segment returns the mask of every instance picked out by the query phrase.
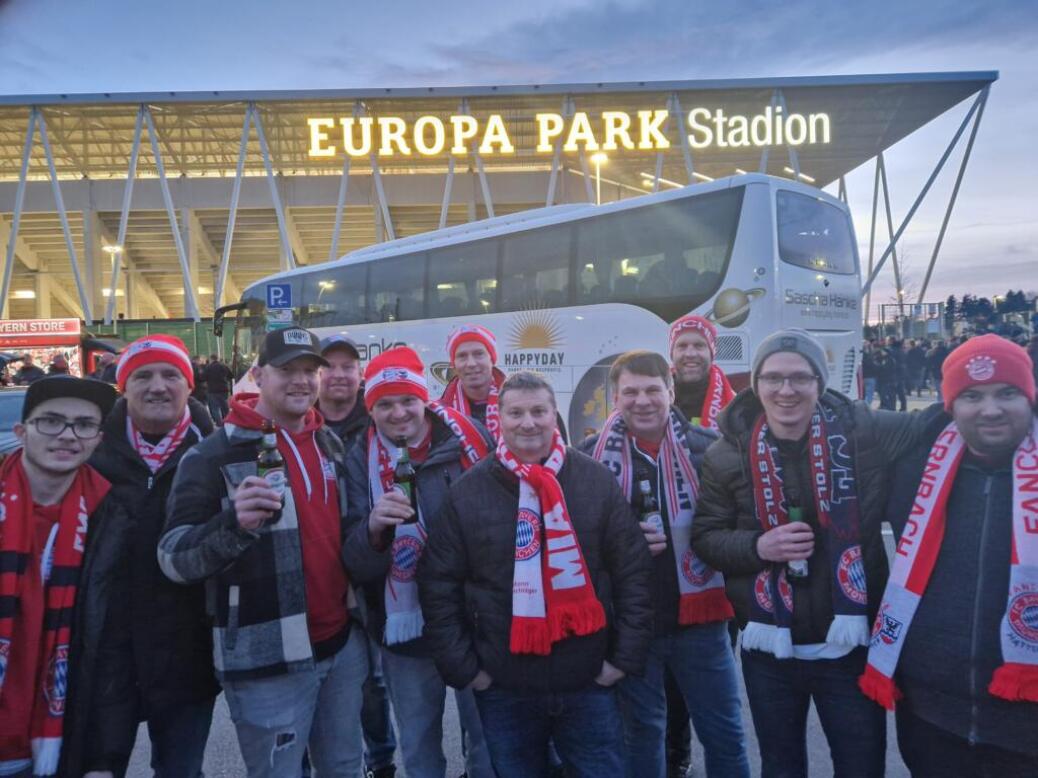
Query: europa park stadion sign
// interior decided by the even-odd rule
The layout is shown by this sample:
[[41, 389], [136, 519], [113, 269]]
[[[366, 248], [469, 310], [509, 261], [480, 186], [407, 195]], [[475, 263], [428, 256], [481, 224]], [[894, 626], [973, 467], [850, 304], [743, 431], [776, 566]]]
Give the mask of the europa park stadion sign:
[[[309, 156], [317, 158], [346, 154], [351, 157], [386, 157], [433, 156], [446, 153], [461, 156], [475, 148], [482, 157], [514, 154], [516, 150], [508, 125], [501, 114], [491, 114], [482, 120], [470, 115], [456, 114], [445, 117], [425, 114], [410, 121], [398, 116], [356, 117], [307, 117], [310, 141]], [[633, 150], [662, 151], [673, 146], [663, 130], [671, 113], [667, 110], [640, 110], [635, 112], [605, 111], [595, 116], [579, 111], [568, 117], [557, 113], [535, 113], [535, 154], [552, 154], [559, 143], [564, 152]], [[831, 123], [828, 113], [786, 113], [781, 106], [767, 106], [755, 115], [728, 114], [721, 108], [694, 107], [684, 117], [687, 141], [692, 149], [755, 147], [830, 143]]]

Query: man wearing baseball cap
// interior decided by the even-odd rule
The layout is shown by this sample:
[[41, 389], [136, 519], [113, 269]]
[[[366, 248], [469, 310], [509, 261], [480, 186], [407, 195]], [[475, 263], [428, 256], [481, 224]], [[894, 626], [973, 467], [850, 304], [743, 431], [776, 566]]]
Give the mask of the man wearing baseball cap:
[[[351, 451], [348, 458], [350, 531], [343, 551], [348, 571], [363, 590], [370, 614], [368, 629], [380, 643], [383, 671], [398, 726], [398, 736], [406, 774], [412, 778], [443, 778], [447, 764], [442, 749], [442, 725], [446, 688], [423, 635], [424, 617], [419, 603], [416, 570], [428, 539], [439, 532], [440, 511], [450, 485], [491, 450], [494, 442], [483, 427], [452, 407], [430, 402], [423, 365], [417, 353], [408, 347], [396, 347], [370, 360], [365, 371], [365, 401], [372, 420], [366, 434]], [[456, 694], [461, 722], [466, 734], [467, 774], [476, 778], [493, 777], [474, 700], [469, 689]], [[415, 502], [394, 487], [394, 470], [405, 449], [415, 470]]]
[[[313, 407], [318, 391], [318, 369], [327, 365], [313, 332], [294, 327], [267, 333], [251, 373], [259, 393], [234, 395], [223, 428], [195, 447], [180, 461], [167, 508], [166, 530], [159, 544], [159, 562], [164, 573], [177, 583], [205, 581], [212, 620], [216, 671], [224, 690], [249, 776], [299, 776], [305, 749], [320, 775], [357, 775], [361, 764], [360, 691], [368, 669], [362, 633], [351, 632], [347, 601], [349, 583], [341, 558], [346, 497], [343, 445]], [[284, 463], [284, 479], [272, 480], [257, 475], [257, 455], [261, 443], [278, 450]], [[264, 422], [274, 422], [273, 434], [263, 434]]]
[[[179, 463], [188, 450], [212, 432], [213, 425], [206, 407], [190, 397], [196, 376], [185, 343], [171, 335], [150, 335], [134, 341], [125, 350], [116, 371], [116, 381], [122, 395], [105, 422], [103, 439], [89, 462], [112, 484], [113, 492], [128, 508], [133, 526], [132, 541], [122, 562], [131, 578], [130, 598], [122, 606], [127, 610], [132, 661], [127, 668], [137, 692], [138, 718], [147, 721], [151, 745], [151, 765], [158, 775], [199, 775], [218, 689], [213, 670], [211, 634], [205, 609], [204, 585], [185, 586], [171, 582], [159, 569], [155, 551], [166, 520], [166, 504]], [[136, 737], [136, 720], [128, 737]]]
[[889, 582], [883, 595], [861, 684], [865, 693], [888, 708], [897, 708], [898, 747], [913, 776], [983, 775], [1038, 776], [1038, 510], [1038, 419], [1035, 414], [1036, 389], [1032, 362], [1023, 348], [991, 333], [971, 339], [947, 356], [942, 367], [942, 402], [922, 413], [927, 423], [924, 439], [895, 464], [887, 516], [899, 541]]
[[823, 344], [803, 329], [785, 329], [764, 338], [752, 360], [751, 388], [740, 392], [718, 419], [722, 438], [707, 451], [692, 534], [692, 549], [702, 560], [725, 575], [726, 589], [742, 633], [742, 668], [765, 775], [807, 776], [805, 733], [808, 708], [813, 700], [829, 744], [835, 775], [882, 776], [885, 764], [886, 728], [883, 708], [857, 693], [857, 678], [864, 668], [871, 620], [875, 617], [889, 568], [879, 526], [885, 511], [890, 462], [917, 442], [921, 431], [919, 415], [875, 411], [828, 388], [828, 361]]
[[321, 340], [321, 354], [329, 364], [319, 369], [320, 381], [317, 406], [327, 426], [342, 439], [348, 452], [368, 425], [369, 418], [363, 398], [363, 388], [361, 384], [360, 352], [356, 343], [345, 335], [331, 335]]
[[690, 314], [677, 319], [670, 327], [670, 356], [675, 376], [675, 405], [693, 423], [709, 429], [717, 429], [717, 418], [722, 409], [733, 399], [734, 393], [725, 375], [714, 363], [717, 333], [714, 325], [702, 316]]
[[124, 769], [134, 742], [124, 734], [135, 726], [132, 691], [121, 646], [119, 611], [127, 586], [121, 563], [130, 525], [124, 508], [114, 495], [108, 481], [86, 462], [100, 441], [102, 421], [115, 400], [115, 389], [98, 381], [56, 375], [35, 381], [25, 394], [21, 420], [13, 430], [23, 446], [0, 464], [0, 555], [4, 569], [0, 583], [0, 774], [26, 776], [83, 775], [110, 776]]

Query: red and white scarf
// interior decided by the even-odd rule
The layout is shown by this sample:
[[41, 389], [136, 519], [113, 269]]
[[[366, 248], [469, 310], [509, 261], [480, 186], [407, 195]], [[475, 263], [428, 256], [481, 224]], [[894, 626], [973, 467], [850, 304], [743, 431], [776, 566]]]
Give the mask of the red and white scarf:
[[[61, 749], [68, 686], [72, 615], [86, 543], [89, 517], [110, 489], [110, 484], [91, 467], [84, 465], [78, 471], [62, 501], [58, 520], [40, 560], [44, 591], [43, 629], [40, 655], [44, 662], [39, 673], [40, 690], [31, 700], [6, 701], [24, 710], [29, 721], [34, 776], [49, 776], [57, 773]], [[17, 451], [6, 459], [0, 467], [0, 549], [4, 572], [0, 577], [0, 643], [0, 696], [7, 667], [7, 654], [12, 644], [16, 615], [21, 611], [26, 567], [30, 563], [34, 531], [33, 498], [27, 476], [22, 465], [22, 451]]]
[[606, 626], [605, 612], [596, 595], [577, 535], [571, 522], [562, 489], [556, 477], [565, 461], [566, 450], [559, 432], [555, 429], [551, 452], [543, 465], [521, 463], [501, 440], [496, 451], [497, 459], [520, 480], [513, 582], [510, 651], [515, 654], [549, 655], [553, 644], [568, 637], [593, 634]]
[[[724, 580], [721, 574], [708, 566], [694, 554], [690, 544], [692, 524], [699, 492], [698, 476], [683, 439], [681, 418], [671, 409], [666, 431], [657, 458], [658, 471], [665, 496], [670, 538], [667, 551], [675, 564], [680, 595], [678, 623], [684, 625], [723, 621], [735, 616], [732, 607], [725, 594]], [[607, 420], [592, 455], [597, 460], [609, 467], [616, 477], [628, 501], [632, 499], [634, 474], [630, 437], [621, 413], [615, 410]]]
[[[500, 414], [498, 400], [500, 387], [503, 383], [506, 377], [502, 371], [494, 366], [490, 388], [486, 403], [485, 426], [492, 436], [495, 442], [499, 442], [501, 433]], [[456, 376], [449, 382], [440, 399], [439, 403], [455, 409], [467, 416], [472, 418], [471, 403], [460, 384], [460, 379]]]
[[[183, 441], [189, 429], [193, 427], [189, 410], [186, 406], [181, 420], [158, 443], [152, 444], [147, 441], [136, 427], [128, 413], [126, 423], [127, 436], [131, 445], [140, 457], [146, 463], [153, 474], [157, 472], [179, 447]], [[195, 427], [196, 436], [200, 441], [203, 437], [200, 431]]]
[[707, 429], [719, 430], [717, 419], [722, 409], [730, 403], [735, 394], [724, 372], [715, 364], [711, 364], [707, 377], [708, 385], [699, 419], [699, 425]]
[[[892, 711], [901, 695], [894, 680], [897, 664], [915, 614], [937, 560], [945, 533], [947, 504], [966, 446], [954, 421], [945, 428], [932, 445], [910, 515], [896, 550], [895, 559], [873, 629], [865, 672], [858, 681], [864, 694]], [[1033, 421], [1029, 435], [1019, 445], [1013, 457], [1012, 548], [1008, 599], [1000, 630], [1003, 664], [996, 669], [987, 691], [1004, 700], [1038, 702], [1038, 629], [1033, 618], [1038, 609], [1038, 421]]]
[[[386, 645], [405, 643], [421, 636], [424, 625], [415, 577], [418, 563], [427, 541], [427, 530], [419, 496], [419, 513], [417, 522], [397, 525], [391, 549], [391, 569], [385, 580], [384, 597], [386, 615], [385, 636]], [[401, 450], [376, 431], [375, 425], [370, 425], [368, 432], [368, 471], [372, 505], [385, 493], [394, 489], [394, 472]], [[438, 416], [458, 439], [462, 447], [461, 466], [466, 469], [476, 463], [488, 453], [487, 445], [471, 421], [456, 410], [437, 404], [430, 404], [428, 409]]]

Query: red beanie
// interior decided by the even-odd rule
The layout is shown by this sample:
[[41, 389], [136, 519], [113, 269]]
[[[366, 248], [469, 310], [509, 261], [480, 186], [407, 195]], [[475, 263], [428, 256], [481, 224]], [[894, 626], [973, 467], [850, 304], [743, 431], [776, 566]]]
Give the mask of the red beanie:
[[1022, 391], [1033, 407], [1036, 399], [1036, 388], [1032, 361], [1025, 349], [997, 335], [988, 334], [972, 338], [954, 350], [944, 361], [942, 367], [942, 392], [946, 411], [951, 413], [954, 400], [965, 390], [971, 386], [996, 383], [1005, 383], [1016, 387]]
[[452, 331], [448, 338], [447, 346], [450, 362], [453, 366], [456, 351], [461, 344], [467, 342], [478, 342], [485, 346], [493, 364], [497, 364], [496, 338], [490, 330], [482, 326], [465, 324]]
[[149, 364], [162, 362], [174, 365], [184, 376], [190, 388], [194, 389], [194, 371], [188, 351], [183, 341], [174, 336], [158, 334], [139, 338], [132, 343], [121, 353], [116, 372], [116, 380], [119, 391], [124, 393], [127, 379], [138, 368]]
[[380, 398], [387, 395], [413, 395], [427, 403], [429, 398], [427, 384], [421, 359], [412, 348], [401, 346], [386, 351], [370, 361], [364, 371], [365, 386], [364, 393], [365, 405], [369, 411]]
[[714, 357], [717, 333], [714, 325], [704, 317], [693, 314], [689, 314], [678, 319], [670, 327], [670, 348], [672, 352], [675, 342], [684, 332], [693, 331], [697, 332], [705, 338], [712, 358]]

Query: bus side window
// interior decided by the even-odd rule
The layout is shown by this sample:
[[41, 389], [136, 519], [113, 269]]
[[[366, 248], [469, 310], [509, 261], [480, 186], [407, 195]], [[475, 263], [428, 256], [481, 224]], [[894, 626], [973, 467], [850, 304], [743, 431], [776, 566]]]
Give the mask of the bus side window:
[[501, 310], [524, 310], [565, 306], [570, 304], [570, 260], [573, 230], [571, 225], [566, 224], [506, 237], [504, 243], [504, 254], [501, 278]]
[[426, 254], [420, 253], [377, 260], [370, 263], [370, 277], [368, 301], [368, 316], [373, 321], [402, 321], [425, 317], [424, 283]]
[[429, 277], [428, 286], [429, 316], [433, 318], [483, 314], [497, 311], [496, 297], [497, 285], [496, 273], [498, 240], [485, 240], [473, 243], [466, 243], [429, 252]]
[[304, 279], [303, 299], [307, 302], [306, 320], [302, 323], [308, 327], [361, 324], [367, 322], [366, 301], [366, 282], [367, 264], [360, 264], [310, 273]]

